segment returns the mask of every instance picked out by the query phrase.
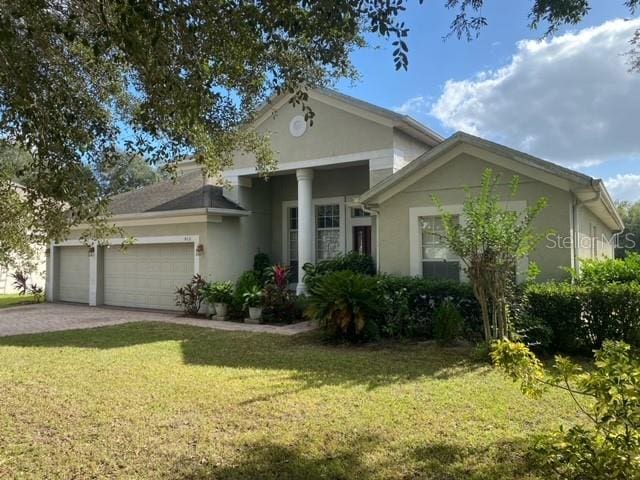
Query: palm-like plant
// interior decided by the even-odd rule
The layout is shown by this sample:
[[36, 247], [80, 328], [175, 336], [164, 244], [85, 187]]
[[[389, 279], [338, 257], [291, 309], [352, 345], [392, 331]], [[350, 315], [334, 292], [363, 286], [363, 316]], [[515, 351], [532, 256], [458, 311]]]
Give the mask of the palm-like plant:
[[374, 320], [380, 311], [380, 297], [378, 284], [375, 278], [362, 275], [349, 271], [340, 271], [323, 276], [310, 290], [307, 311], [309, 317], [318, 321], [323, 328], [332, 336], [341, 336], [353, 340], [361, 337], [367, 321]]

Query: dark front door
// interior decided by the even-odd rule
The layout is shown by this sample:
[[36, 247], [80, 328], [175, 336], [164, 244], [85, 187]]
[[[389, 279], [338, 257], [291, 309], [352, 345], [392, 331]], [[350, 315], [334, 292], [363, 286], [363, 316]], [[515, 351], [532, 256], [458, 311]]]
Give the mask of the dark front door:
[[371, 226], [353, 226], [353, 250], [361, 254], [367, 255], [371, 256]]

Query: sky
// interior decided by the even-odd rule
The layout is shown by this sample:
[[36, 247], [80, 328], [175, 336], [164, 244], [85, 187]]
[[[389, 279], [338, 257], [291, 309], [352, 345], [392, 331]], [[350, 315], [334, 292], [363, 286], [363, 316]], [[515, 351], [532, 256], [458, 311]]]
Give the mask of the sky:
[[640, 73], [629, 72], [628, 58], [623, 54], [631, 48], [628, 43], [636, 29], [640, 29], [640, 18], [631, 16], [621, 0], [591, 0], [592, 10], [581, 24], [563, 29], [550, 38], [542, 38], [546, 28], [531, 30], [528, 26], [528, 15], [532, 2], [521, 0], [487, 0], [483, 13], [490, 23], [472, 43], [453, 37], [443, 42], [454, 13], [444, 8], [445, 0], [425, 0], [424, 4], [409, 0], [408, 8], [402, 17], [409, 28], [409, 71], [394, 71], [391, 43], [376, 37], [369, 38], [371, 47], [353, 52], [352, 61], [362, 76], [357, 82], [341, 81], [335, 86], [339, 91], [384, 107], [409, 115], [445, 136], [463, 130], [603, 179], [614, 199], [640, 201]]

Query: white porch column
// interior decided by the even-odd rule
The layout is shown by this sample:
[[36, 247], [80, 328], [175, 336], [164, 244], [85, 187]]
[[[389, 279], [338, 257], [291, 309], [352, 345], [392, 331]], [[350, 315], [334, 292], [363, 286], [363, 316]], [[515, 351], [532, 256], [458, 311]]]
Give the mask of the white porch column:
[[313, 245], [312, 240], [313, 216], [312, 193], [313, 169], [298, 169], [296, 172], [298, 187], [298, 282], [296, 292], [299, 294], [304, 293], [306, 289], [303, 278], [304, 276], [303, 265], [313, 260]]

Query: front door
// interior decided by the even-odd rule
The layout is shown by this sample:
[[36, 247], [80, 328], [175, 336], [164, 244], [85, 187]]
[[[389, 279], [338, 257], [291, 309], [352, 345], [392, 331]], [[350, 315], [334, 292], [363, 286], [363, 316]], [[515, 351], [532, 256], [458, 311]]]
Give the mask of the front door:
[[361, 254], [371, 256], [371, 226], [353, 226], [353, 250]]

